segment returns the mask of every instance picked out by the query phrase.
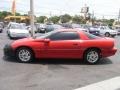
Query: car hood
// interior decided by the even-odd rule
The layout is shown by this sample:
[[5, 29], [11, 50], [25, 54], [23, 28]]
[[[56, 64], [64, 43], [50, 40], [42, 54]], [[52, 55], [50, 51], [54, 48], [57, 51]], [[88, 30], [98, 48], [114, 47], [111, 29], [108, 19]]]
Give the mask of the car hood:
[[12, 33], [29, 33], [29, 31], [28, 30], [16, 29], [10, 29], [9, 31]]
[[27, 45], [32, 44], [35, 42], [43, 42], [45, 40], [43, 39], [35, 39], [31, 37], [30, 38], [26, 38], [17, 40], [12, 42], [12, 46], [20, 45], [23, 46]]
[[99, 31], [103, 31], [110, 32], [117, 33], [117, 31], [110, 29], [104, 29], [106, 30], [101, 30]]
[[34, 39], [30, 37], [31, 38], [25, 38], [13, 41], [15, 42], [13, 43], [15, 43], [24, 42], [22, 43], [26, 42], [30, 42], [36, 40]]

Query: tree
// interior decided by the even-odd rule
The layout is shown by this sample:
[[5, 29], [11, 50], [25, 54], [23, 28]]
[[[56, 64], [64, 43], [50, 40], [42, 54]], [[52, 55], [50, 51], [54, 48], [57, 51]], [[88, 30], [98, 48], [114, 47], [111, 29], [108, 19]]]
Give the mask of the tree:
[[[3, 11], [1, 12], [0, 13], [0, 20], [3, 21], [6, 16], [12, 15], [12, 13], [11, 12]], [[16, 12], [16, 16], [20, 16], [21, 14]]]
[[53, 22], [55, 24], [59, 22], [60, 18], [59, 16], [53, 16], [48, 19]]
[[65, 23], [69, 22], [72, 18], [70, 15], [66, 14], [65, 15], [61, 15], [60, 17], [61, 23]]
[[112, 26], [114, 22], [114, 19], [103, 19], [102, 22], [110, 26]]
[[114, 19], [110, 19], [108, 23], [109, 26], [112, 26], [115, 20]]
[[40, 16], [39, 18], [38, 16], [37, 22], [41, 23], [45, 23], [44, 22], [47, 17], [45, 16]]
[[0, 20], [4, 20], [5, 17], [9, 15], [11, 15], [11, 13], [6, 11], [2, 11], [1, 13], [0, 11]]
[[80, 24], [82, 20], [82, 18], [80, 16], [76, 15], [75, 16], [74, 15], [72, 19], [73, 23], [75, 23]]
[[21, 16], [21, 14], [16, 12], [15, 16], [16, 15], [17, 16]]
[[82, 17], [81, 16], [81, 20], [80, 24], [86, 24], [86, 20]]

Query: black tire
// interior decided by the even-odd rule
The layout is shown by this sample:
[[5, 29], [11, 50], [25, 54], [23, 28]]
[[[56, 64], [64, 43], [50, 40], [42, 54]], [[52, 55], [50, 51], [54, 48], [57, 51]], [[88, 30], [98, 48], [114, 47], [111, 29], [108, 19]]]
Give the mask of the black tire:
[[13, 36], [12, 38], [10, 34], [8, 34], [9, 39], [14, 39]]
[[[101, 57], [100, 56], [100, 51], [96, 49], [91, 49], [87, 50], [84, 54], [84, 59], [85, 63], [91, 64], [95, 64], [99, 61]], [[92, 52], [93, 54], [93, 51], [96, 56], [92, 55], [91, 57], [90, 55]], [[96, 57], [96, 58], [95, 59], [95, 57]]]
[[[16, 57], [19, 62], [24, 63], [28, 63], [33, 61], [34, 59], [34, 55], [32, 50], [28, 48], [24, 47], [22, 47], [16, 50]], [[27, 52], [29, 55], [28, 59], [24, 57], [26, 56], [24, 55], [23, 56], [23, 60], [21, 56], [20, 58], [20, 54], [21, 54], [23, 50]], [[27, 53], [26, 55], [27, 58]]]
[[108, 32], [106, 32], [105, 35], [106, 37], [110, 37], [110, 33]]
[[14, 39], [10, 36], [9, 34], [9, 39]]

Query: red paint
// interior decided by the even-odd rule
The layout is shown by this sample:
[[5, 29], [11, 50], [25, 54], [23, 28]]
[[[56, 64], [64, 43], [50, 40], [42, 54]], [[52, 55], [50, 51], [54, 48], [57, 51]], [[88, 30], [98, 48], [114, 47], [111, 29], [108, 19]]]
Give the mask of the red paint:
[[[30, 48], [34, 51], [36, 59], [37, 58], [81, 58], [82, 60], [84, 52], [89, 48], [98, 48], [102, 51], [101, 52], [102, 57], [106, 57], [110, 56], [115, 55], [115, 54], [117, 50], [114, 46], [114, 39], [108, 38], [104, 38], [92, 39], [92, 40], [87, 37], [84, 33], [83, 31], [77, 31], [80, 37], [80, 40], [67, 40], [55, 41], [40, 39], [35, 39], [29, 38], [18, 40], [12, 43], [12, 46], [14, 50], [15, 50], [20, 47], [23, 46], [29, 47]], [[74, 30], [70, 30], [68, 31], [72, 31]], [[63, 31], [65, 30], [60, 30]]]

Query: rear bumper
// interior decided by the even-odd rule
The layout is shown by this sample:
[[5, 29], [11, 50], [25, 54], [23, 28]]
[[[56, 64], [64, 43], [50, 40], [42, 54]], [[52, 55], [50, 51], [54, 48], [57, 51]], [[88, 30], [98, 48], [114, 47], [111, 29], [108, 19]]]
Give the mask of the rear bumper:
[[117, 36], [117, 32], [116, 34], [111, 34], [111, 36]]
[[117, 48], [112, 48], [114, 49], [107, 50], [103, 50], [102, 53], [102, 57], [107, 57], [115, 55], [117, 51]]
[[15, 55], [14, 51], [10, 45], [8, 44], [7, 45], [6, 44], [4, 48], [3, 52], [4, 50], [4, 55], [10, 57], [14, 57]]

